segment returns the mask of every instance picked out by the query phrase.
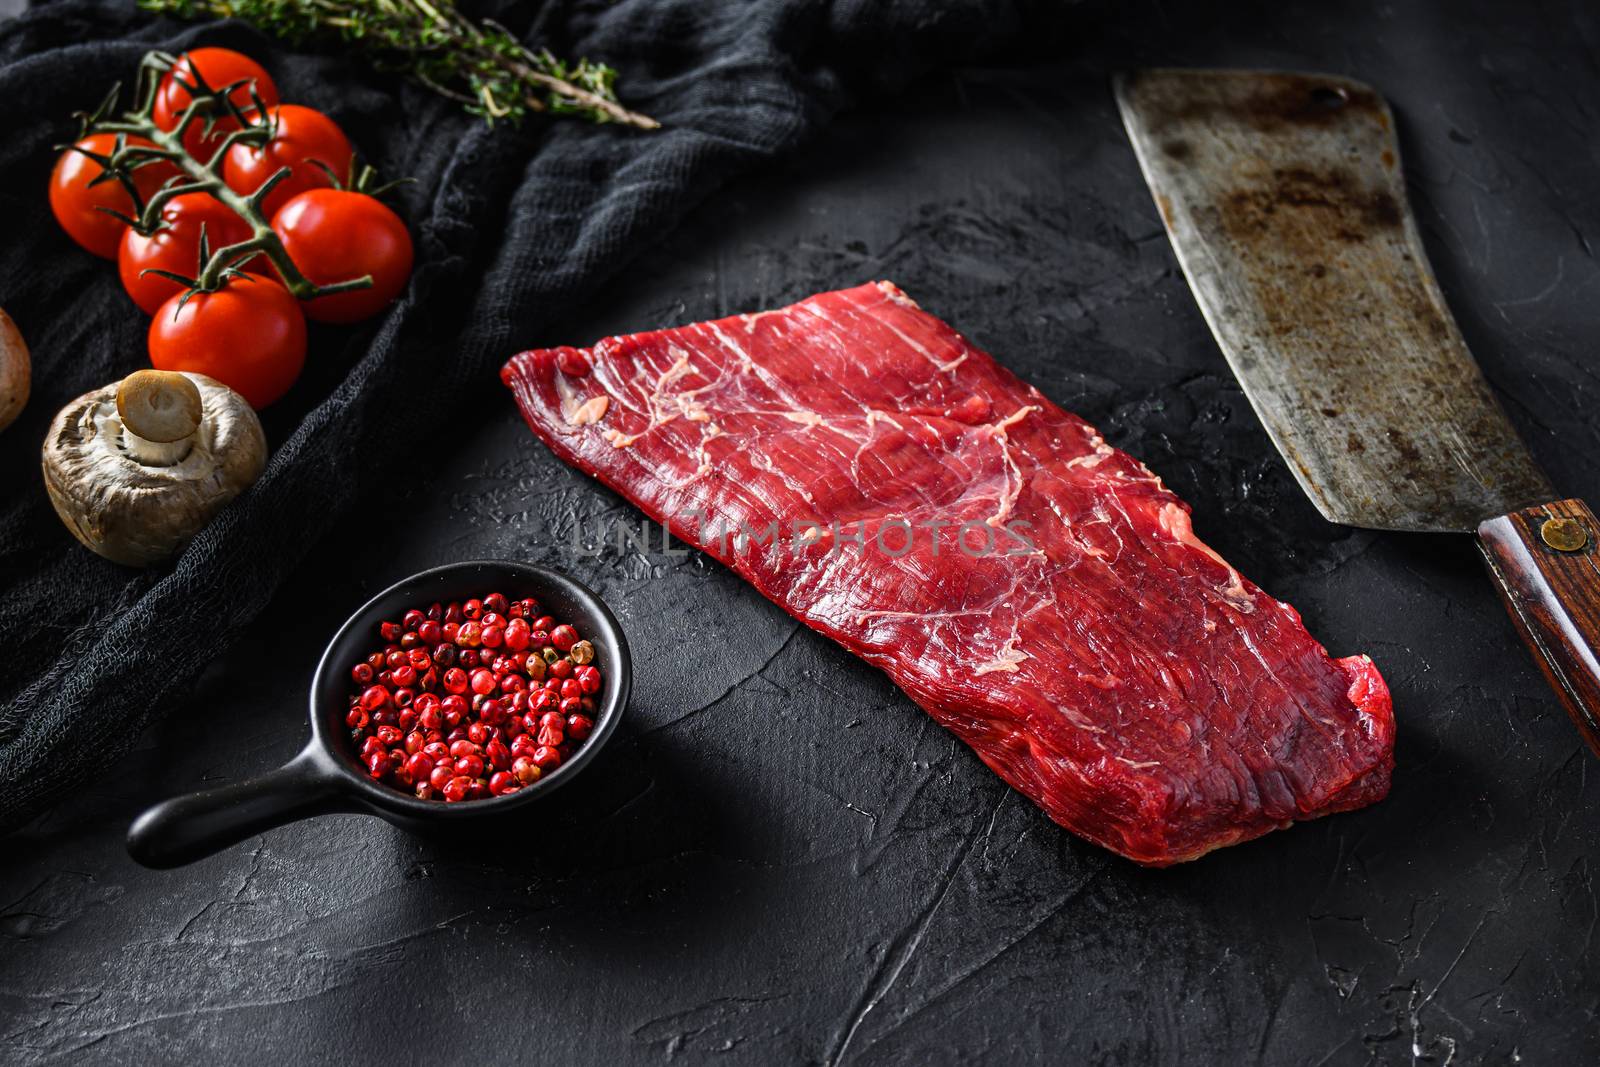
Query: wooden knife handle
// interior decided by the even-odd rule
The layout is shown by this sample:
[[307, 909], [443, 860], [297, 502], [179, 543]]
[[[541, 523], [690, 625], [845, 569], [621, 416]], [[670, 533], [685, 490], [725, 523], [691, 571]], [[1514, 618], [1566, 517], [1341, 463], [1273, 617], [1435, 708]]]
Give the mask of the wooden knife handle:
[[1478, 528], [1479, 545], [1513, 621], [1590, 748], [1600, 756], [1600, 523], [1582, 500], [1568, 499], [1537, 506], [1485, 521]]

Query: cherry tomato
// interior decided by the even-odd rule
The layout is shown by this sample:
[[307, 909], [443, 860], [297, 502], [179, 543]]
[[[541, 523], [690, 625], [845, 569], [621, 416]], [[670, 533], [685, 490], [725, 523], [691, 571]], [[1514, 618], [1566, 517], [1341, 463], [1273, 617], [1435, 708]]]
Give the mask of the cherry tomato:
[[[132, 214], [132, 200], [120, 182], [113, 179], [91, 186], [90, 182], [104, 174], [101, 165], [78, 151], [69, 148], [58, 159], [51, 176], [49, 198], [52, 210], [60, 225], [77, 243], [94, 254], [110, 259], [117, 259], [119, 243], [128, 225], [101, 208]], [[169, 178], [179, 173], [175, 164], [162, 160], [144, 164], [134, 171], [134, 181], [142, 196], [148, 198]], [[110, 155], [115, 149], [116, 135], [102, 133], [89, 136], [74, 146], [102, 155]], [[150, 145], [150, 141], [130, 136], [127, 143], [134, 145]]]
[[[169, 298], [185, 290], [178, 282], [144, 271], [158, 269], [196, 278], [200, 268], [199, 246], [203, 227], [210, 251], [248, 239], [252, 232], [250, 226], [230, 209], [206, 193], [192, 193], [174, 198], [163, 207], [162, 214], [165, 226], [149, 236], [141, 235], [129, 227], [123, 235], [118, 256], [119, 273], [125, 289], [136, 304], [147, 313], [154, 314]], [[264, 257], [255, 257], [251, 267], [264, 273], [271, 269]]]
[[274, 137], [261, 148], [237, 143], [230, 149], [224, 164], [224, 179], [233, 190], [248, 196], [286, 165], [291, 168], [291, 175], [275, 187], [263, 203], [263, 212], [270, 220], [289, 199], [307, 190], [331, 187], [335, 182], [313, 160], [323, 164], [342, 180], [349, 174], [353, 156], [351, 144], [337, 124], [323, 113], [307, 107], [285, 103], [271, 110], [268, 120], [276, 123]]
[[279, 282], [253, 275], [230, 278], [215, 292], [194, 294], [180, 307], [182, 296], [174, 296], [159, 308], [152, 320], [147, 342], [152, 363], [157, 369], [196, 372], [212, 377], [240, 393], [255, 409], [263, 408], [280, 398], [294, 382], [303, 367], [306, 350], [306, 326], [297, 300]]
[[352, 323], [375, 315], [402, 292], [413, 264], [413, 244], [404, 223], [392, 210], [371, 196], [346, 190], [320, 189], [298, 194], [280, 210], [271, 223], [292, 261], [309, 280], [320, 286], [370, 274], [373, 287], [320, 297], [304, 303], [306, 317], [322, 322]]
[[[253, 81], [256, 92], [269, 108], [278, 103], [278, 89], [263, 67], [243, 54], [224, 48], [199, 48], [181, 55], [171, 71], [164, 75], [158, 87], [153, 116], [158, 128], [169, 131], [175, 129], [193, 96], [184, 83], [194, 84], [196, 72], [214, 92], [242, 80]], [[237, 122], [226, 114], [217, 119], [209, 135], [205, 133], [205, 116], [191, 124], [184, 138], [184, 145], [191, 155], [202, 162], [207, 162], [229, 133], [239, 128]], [[250, 115], [254, 108], [249, 85], [242, 85], [229, 94], [229, 100]]]

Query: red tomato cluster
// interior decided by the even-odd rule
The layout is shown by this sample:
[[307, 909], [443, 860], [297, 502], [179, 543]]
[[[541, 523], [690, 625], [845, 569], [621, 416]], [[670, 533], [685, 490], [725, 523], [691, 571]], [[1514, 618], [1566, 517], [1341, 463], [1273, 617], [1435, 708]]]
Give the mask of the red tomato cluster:
[[[176, 129], [200, 82], [215, 92], [234, 85], [227, 98], [252, 122], [271, 123], [272, 136], [264, 145], [233, 144], [218, 171], [231, 190], [249, 196], [286, 166], [290, 172], [262, 201], [263, 215], [303, 276], [319, 286], [370, 275], [373, 286], [300, 302], [292, 296], [265, 255], [239, 266], [248, 273], [225, 280], [215, 292], [197, 292], [184, 301], [185, 287], [153, 270], [194, 278], [199, 273], [202, 233], [210, 251], [251, 238], [252, 224], [206, 192], [173, 198], [162, 210], [163, 226], [152, 235], [141, 235], [112, 213], [132, 214], [133, 200], [118, 181], [99, 181], [104, 169], [83, 151], [104, 156], [114, 151], [115, 136], [94, 133], [60, 156], [50, 180], [50, 204], [59, 223], [76, 242], [94, 254], [116, 260], [125, 290], [138, 306], [152, 316], [148, 352], [156, 368], [204, 373], [232, 387], [258, 409], [276, 401], [294, 383], [305, 361], [306, 319], [349, 324], [374, 316], [399, 295], [411, 273], [414, 247], [402, 219], [374, 197], [337, 186], [352, 170], [354, 154], [347, 136], [331, 118], [309, 107], [282, 103], [270, 74], [248, 57], [228, 49], [202, 48], [183, 54], [158, 87], [152, 119], [163, 131]], [[228, 114], [207, 123], [192, 122], [183, 138], [185, 150], [200, 163], [210, 162], [238, 121]], [[136, 168], [133, 181], [144, 199], [184, 173], [175, 164], [160, 160]]]

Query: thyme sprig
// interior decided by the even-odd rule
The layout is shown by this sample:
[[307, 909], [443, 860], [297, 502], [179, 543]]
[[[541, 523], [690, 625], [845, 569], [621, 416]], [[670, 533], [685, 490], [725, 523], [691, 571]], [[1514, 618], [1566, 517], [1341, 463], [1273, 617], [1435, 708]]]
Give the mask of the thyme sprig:
[[[270, 192], [292, 173], [284, 166], [248, 195], [233, 191], [220, 174], [228, 151], [234, 144], [262, 145], [274, 134], [270, 123], [252, 120], [269, 112], [252, 85], [243, 81], [213, 89], [191, 65], [182, 81], [192, 98], [172, 130], [162, 130], [152, 115], [160, 81], [176, 64], [175, 56], [151, 51], [141, 60], [133, 110], [118, 113], [121, 85], [115, 86], [92, 113], [79, 113], [79, 141], [97, 132], [115, 135], [112, 151], [104, 154], [73, 148], [99, 163], [105, 172], [95, 180], [116, 180], [127, 192], [134, 208], [128, 216], [113, 212], [140, 234], [149, 235], [164, 226], [162, 210], [174, 197], [204, 192], [233, 210], [253, 231], [247, 239], [212, 250], [206, 247], [195, 279], [177, 278], [200, 291], [214, 291], [235, 273], [235, 266], [258, 254], [266, 256], [295, 297], [306, 299], [372, 286], [370, 275], [322, 286], [312, 283], [293, 262], [266, 217], [261, 205]], [[208, 132], [223, 118], [231, 118], [238, 128], [229, 132], [208, 162], [200, 162], [184, 148], [184, 134], [198, 123]], [[146, 199], [136, 186], [134, 171], [158, 161], [168, 162], [181, 171]], [[253, 99], [250, 115], [231, 96], [245, 87]]]
[[298, 42], [317, 35], [334, 35], [372, 50], [380, 66], [403, 70], [432, 91], [461, 103], [471, 112], [493, 122], [501, 120], [516, 122], [534, 111], [576, 116], [598, 123], [619, 123], [642, 129], [659, 129], [657, 120], [623, 107], [615, 93], [616, 70], [585, 58], [569, 64], [545, 50], [528, 50], [508, 29], [488, 19], [473, 21], [458, 10], [452, 0], [137, 0], [145, 11], [186, 17], [239, 18], [277, 36]]

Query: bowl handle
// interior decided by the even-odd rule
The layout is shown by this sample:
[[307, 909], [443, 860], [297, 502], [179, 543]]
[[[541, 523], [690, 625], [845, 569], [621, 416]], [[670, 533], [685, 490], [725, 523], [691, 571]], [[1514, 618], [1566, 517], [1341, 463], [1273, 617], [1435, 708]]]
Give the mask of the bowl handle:
[[338, 801], [338, 784], [324, 767], [325, 757], [314, 742], [286, 765], [259, 776], [213, 789], [171, 798], [144, 811], [130, 827], [126, 846], [133, 859], [147, 867], [162, 869], [184, 865], [214, 853], [268, 829], [317, 814], [351, 809]]

